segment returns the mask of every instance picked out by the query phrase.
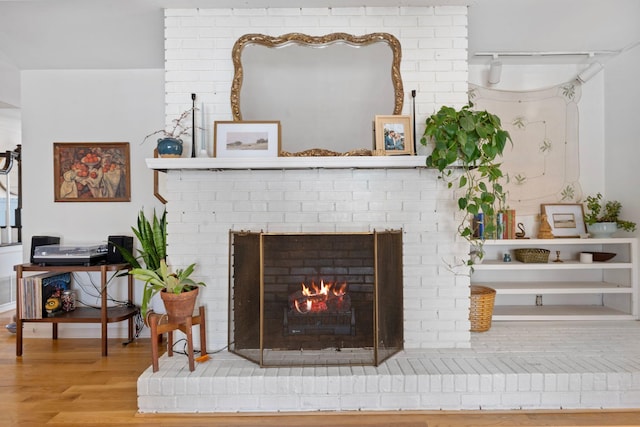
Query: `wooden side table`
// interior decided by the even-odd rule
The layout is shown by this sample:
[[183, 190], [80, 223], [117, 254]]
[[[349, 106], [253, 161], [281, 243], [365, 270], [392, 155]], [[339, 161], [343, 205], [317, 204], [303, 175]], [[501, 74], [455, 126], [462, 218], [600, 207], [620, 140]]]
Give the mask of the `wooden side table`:
[[[129, 303], [125, 306], [107, 307], [108, 297], [107, 287], [110, 280], [109, 273], [117, 274], [122, 271], [129, 271], [132, 267], [125, 263], [108, 264], [63, 266], [44, 266], [37, 264], [21, 264], [13, 266], [16, 273], [16, 356], [22, 356], [23, 348], [23, 324], [29, 322], [52, 323], [52, 339], [58, 339], [58, 323], [101, 323], [101, 338], [102, 356], [108, 356], [107, 340], [108, 324], [128, 320], [128, 337], [131, 342], [134, 338], [134, 318], [139, 312], [139, 308], [133, 304], [134, 295], [133, 284], [133, 276], [128, 275], [127, 284], [127, 298]], [[79, 307], [72, 311], [64, 313], [59, 313], [52, 317], [46, 317], [39, 319], [24, 318], [24, 313], [22, 313], [23, 293], [21, 281], [25, 274], [33, 272], [49, 272], [53, 273], [82, 272], [100, 272], [100, 284], [101, 304], [99, 309], [87, 307]]]
[[193, 372], [195, 368], [193, 342], [192, 325], [200, 325], [200, 334], [201, 354], [206, 355], [206, 325], [205, 310], [204, 306], [200, 306], [198, 313], [199, 314], [186, 319], [184, 323], [169, 323], [166, 315], [151, 312], [147, 317], [149, 326], [151, 331], [152, 355], [152, 360], [153, 372], [157, 372], [159, 368], [158, 358], [159, 354], [158, 342], [161, 335], [167, 333], [168, 337], [167, 348], [167, 353], [169, 357], [173, 357], [173, 331], [179, 330], [186, 334], [187, 338], [187, 353], [189, 360], [189, 370]]

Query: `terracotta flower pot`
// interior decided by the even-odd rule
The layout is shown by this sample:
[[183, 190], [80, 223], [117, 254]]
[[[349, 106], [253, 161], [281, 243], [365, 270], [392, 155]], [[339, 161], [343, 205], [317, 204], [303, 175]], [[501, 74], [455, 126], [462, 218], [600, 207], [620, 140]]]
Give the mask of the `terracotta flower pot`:
[[194, 311], [196, 300], [199, 292], [199, 288], [195, 288], [194, 290], [177, 294], [164, 291], [160, 292], [161, 297], [165, 305], [169, 322], [172, 323], [183, 323], [185, 319], [192, 316]]

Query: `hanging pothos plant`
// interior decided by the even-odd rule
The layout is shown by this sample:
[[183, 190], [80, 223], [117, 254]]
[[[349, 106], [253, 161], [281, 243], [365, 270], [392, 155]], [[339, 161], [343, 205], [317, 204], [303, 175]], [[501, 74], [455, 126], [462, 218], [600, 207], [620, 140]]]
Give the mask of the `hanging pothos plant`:
[[[480, 258], [482, 257], [482, 241], [474, 238], [474, 218], [481, 212], [484, 217], [484, 236], [494, 236], [496, 232], [495, 218], [497, 213], [506, 206], [506, 196], [502, 183], [505, 178], [499, 161], [508, 141], [512, 142], [509, 133], [502, 129], [500, 118], [488, 112], [472, 110], [473, 104], [469, 103], [458, 110], [445, 105], [436, 113], [426, 119], [426, 128], [420, 143], [424, 145], [433, 144], [433, 150], [426, 160], [427, 167], [436, 168], [439, 172], [439, 178], [445, 180], [451, 189], [457, 181], [456, 190], [459, 194], [457, 202], [459, 209], [465, 213], [459, 226], [459, 234], [473, 244]], [[457, 178], [453, 178], [454, 168], [462, 171]], [[465, 262], [469, 265], [474, 264], [472, 259]]]

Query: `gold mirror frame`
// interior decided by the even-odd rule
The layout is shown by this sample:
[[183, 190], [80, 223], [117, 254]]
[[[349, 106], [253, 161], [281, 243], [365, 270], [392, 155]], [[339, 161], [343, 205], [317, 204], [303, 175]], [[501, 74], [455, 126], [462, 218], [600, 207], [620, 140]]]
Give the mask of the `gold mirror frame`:
[[320, 47], [336, 43], [343, 43], [359, 47], [382, 42], [386, 43], [392, 51], [392, 59], [390, 73], [394, 94], [394, 104], [393, 115], [401, 114], [404, 101], [403, 85], [400, 71], [401, 47], [399, 40], [394, 36], [388, 33], [373, 33], [361, 36], [356, 36], [345, 33], [334, 33], [322, 36], [314, 36], [298, 33], [290, 33], [276, 37], [260, 34], [245, 34], [238, 39], [232, 48], [232, 60], [234, 67], [234, 75], [232, 83], [230, 97], [233, 121], [243, 121], [240, 102], [240, 95], [243, 83], [244, 73], [241, 57], [244, 47], [250, 44], [255, 44], [272, 48], [282, 47], [289, 44], [298, 44], [313, 47]]

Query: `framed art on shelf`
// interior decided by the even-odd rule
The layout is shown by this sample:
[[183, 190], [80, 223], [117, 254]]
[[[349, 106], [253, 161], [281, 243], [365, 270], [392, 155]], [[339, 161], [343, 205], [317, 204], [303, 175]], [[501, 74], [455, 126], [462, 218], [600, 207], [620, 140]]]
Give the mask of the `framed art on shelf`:
[[546, 215], [554, 237], [574, 238], [586, 234], [586, 226], [584, 220], [584, 210], [582, 204], [541, 204], [541, 213]]
[[281, 140], [280, 121], [216, 121], [214, 124], [214, 157], [240, 158], [267, 157], [277, 157], [280, 152]]
[[130, 187], [130, 151], [128, 142], [119, 142], [115, 143], [54, 143], [54, 202], [129, 202], [131, 198]]
[[400, 155], [413, 154], [413, 145], [411, 127], [411, 120], [410, 116], [400, 115], [375, 115], [375, 134], [376, 150], [383, 150], [386, 155]]

